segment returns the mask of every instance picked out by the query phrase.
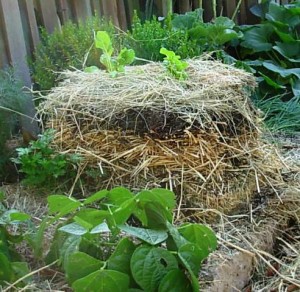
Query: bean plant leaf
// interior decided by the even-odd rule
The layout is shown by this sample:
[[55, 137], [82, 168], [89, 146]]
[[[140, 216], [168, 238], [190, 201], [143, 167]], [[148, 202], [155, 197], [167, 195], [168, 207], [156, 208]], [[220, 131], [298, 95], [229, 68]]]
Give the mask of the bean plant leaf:
[[180, 233], [180, 234], [190, 242], [195, 244], [201, 251], [202, 260], [204, 260], [209, 254], [211, 252], [215, 250], [217, 246], [217, 239], [213, 231], [208, 227], [204, 225], [200, 224], [187, 224], [180, 227], [178, 229]]
[[135, 198], [132, 198], [122, 203], [117, 209], [113, 211], [113, 216], [115, 221], [117, 225], [121, 225], [125, 223], [132, 214], [136, 208], [136, 202]]
[[119, 207], [121, 204], [130, 199], [133, 198], [133, 194], [127, 189], [123, 187], [116, 187], [109, 191], [107, 198], [108, 203], [113, 205], [115, 207]]
[[75, 222], [72, 223], [68, 224], [61, 227], [58, 230], [65, 232], [72, 235], [80, 236], [86, 234], [88, 231], [89, 230]]
[[101, 210], [89, 208], [84, 208], [76, 213], [76, 217], [81, 219], [85, 221], [94, 227], [102, 223], [110, 214], [109, 212], [105, 210]]
[[136, 247], [132, 242], [131, 240], [127, 238], [123, 238], [118, 244], [114, 252], [112, 253], [107, 262], [108, 269], [113, 270], [115, 270], [124, 273], [128, 275], [131, 275], [130, 268], [130, 262], [132, 255], [136, 248]]
[[72, 198], [62, 195], [52, 195], [47, 197], [48, 204], [49, 208], [49, 214], [52, 214], [59, 213], [61, 217], [77, 209], [81, 204], [80, 202]]
[[108, 190], [102, 190], [100, 191], [99, 191], [89, 197], [88, 198], [84, 200], [83, 204], [86, 205], [91, 204], [97, 201], [99, 201], [107, 196], [109, 192]]
[[180, 234], [177, 228], [168, 222], [167, 225], [169, 233], [171, 237], [167, 239], [167, 245], [169, 250], [177, 250], [182, 246], [188, 243], [188, 240]]
[[[16, 278], [19, 279], [29, 274], [30, 272], [30, 270], [27, 263], [25, 262], [12, 262], [11, 265], [13, 271]], [[26, 276], [22, 282], [26, 283], [27, 285], [32, 279], [32, 277], [28, 276], [27, 278]]]
[[178, 269], [175, 269], [168, 272], [161, 281], [158, 290], [158, 292], [171, 292], [169, 291], [176, 292], [180, 292], [185, 291], [183, 292], [188, 292], [192, 291], [192, 288], [191, 283], [183, 271]]
[[79, 251], [79, 247], [81, 242], [81, 236], [73, 235], [72, 235], [68, 237], [67, 238], [62, 245], [59, 250], [59, 256], [62, 264], [64, 268], [69, 259], [70, 256], [74, 253], [78, 251]]
[[156, 245], [166, 240], [168, 236], [167, 232], [163, 230], [156, 230], [141, 228], [130, 226], [124, 225], [120, 225], [119, 228], [123, 231], [130, 235], [138, 238], [150, 244], [151, 245]]
[[8, 281], [9, 283], [13, 276], [13, 272], [10, 261], [9, 260], [3, 253], [0, 253], [0, 284], [4, 283], [5, 280], [7, 283]]
[[65, 265], [65, 270], [67, 279], [69, 283], [70, 284], [71, 284], [77, 280], [87, 276], [92, 273], [100, 269], [104, 264], [103, 262], [85, 253], [81, 252], [76, 252], [72, 254], [71, 254], [67, 261]]
[[170, 271], [174, 269], [178, 269], [178, 265], [177, 260], [170, 252], [165, 249], [143, 245], [136, 249], [132, 256], [131, 261], [131, 269], [133, 276], [135, 280], [144, 290], [149, 292], [156, 291], [158, 289], [160, 282], [166, 274]]
[[26, 221], [29, 219], [30, 219], [30, 215], [28, 215], [28, 214], [16, 211], [12, 212], [10, 212], [10, 219], [11, 223]]
[[107, 224], [107, 223], [104, 222], [94, 227], [90, 232], [90, 234], [106, 233], [111, 231], [110, 230]]
[[111, 270], [100, 270], [92, 273], [74, 282], [72, 286], [75, 292], [106, 292], [110, 291], [117, 292], [123, 292], [128, 290], [129, 286], [129, 277], [125, 274], [117, 271]]
[[144, 206], [146, 217], [147, 215], [147, 227], [152, 229], [165, 230], [166, 230], [166, 225], [168, 221], [171, 222], [172, 220], [172, 212], [163, 207], [162, 205], [156, 202], [152, 203], [148, 203]]
[[190, 268], [193, 272], [196, 277], [198, 277], [198, 275], [200, 268], [201, 263], [204, 257], [205, 259], [206, 255], [203, 251], [199, 249], [197, 245], [192, 243], [187, 243], [179, 248], [178, 254], [181, 259], [185, 259], [185, 261], [189, 263], [189, 266]]
[[141, 202], [157, 202], [161, 204], [163, 206], [172, 210], [173, 209], [175, 208], [176, 204], [175, 198], [175, 194], [171, 191], [165, 189], [159, 188], [154, 188], [156, 189], [142, 191], [136, 195], [137, 200]]

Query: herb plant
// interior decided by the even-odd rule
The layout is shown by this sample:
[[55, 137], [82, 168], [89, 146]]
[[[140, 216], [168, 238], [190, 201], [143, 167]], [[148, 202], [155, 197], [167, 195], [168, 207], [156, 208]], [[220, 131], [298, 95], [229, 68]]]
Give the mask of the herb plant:
[[23, 182], [29, 185], [33, 185], [43, 187], [49, 187], [54, 185], [61, 178], [68, 174], [68, 177], [74, 177], [76, 174], [76, 164], [81, 158], [77, 155], [73, 154], [73, 155], [57, 153], [55, 149], [51, 147], [51, 143], [54, 137], [54, 130], [51, 129], [46, 131], [41, 135], [37, 141], [31, 141], [28, 147], [24, 148], [18, 148], [16, 149], [18, 156], [12, 159], [13, 162], [21, 165], [20, 171], [25, 174], [25, 178]]
[[[102, 49], [102, 54], [100, 57], [100, 62], [104, 65], [106, 69], [112, 76], [116, 76], [119, 73], [123, 73], [125, 70], [125, 65], [129, 65], [133, 62], [135, 57], [135, 53], [132, 49], [122, 48], [119, 54], [115, 57], [113, 56], [114, 50], [109, 34], [105, 31], [98, 31], [95, 37], [95, 44], [96, 48]], [[86, 72], [91, 72], [96, 71], [99, 69], [95, 66], [92, 66], [85, 69]]]
[[184, 61], [180, 61], [181, 57], [177, 55], [172, 51], [170, 51], [165, 48], [161, 48], [159, 52], [167, 57], [164, 58], [164, 62], [163, 62], [167, 69], [170, 74], [176, 78], [180, 80], [186, 79], [187, 77], [186, 68], [188, 67], [188, 63]]
[[135, 195], [125, 188], [117, 187], [110, 191], [104, 190], [98, 192], [82, 201], [59, 195], [48, 196], [49, 210], [52, 222], [63, 217], [68, 220], [59, 227], [47, 258], [49, 263], [59, 259], [62, 268], [65, 272], [69, 283], [75, 291], [199, 291], [198, 274], [202, 261], [217, 247], [217, 240], [212, 230], [204, 225], [190, 223], [175, 227], [172, 223], [172, 211], [175, 206], [175, 195], [170, 191], [163, 189], [144, 190]]
[[[7, 209], [3, 203], [4, 199], [4, 194], [0, 191], [0, 290], [5, 284], [14, 282], [18, 279], [28, 274], [29, 270], [28, 265], [23, 261], [21, 257], [17, 252], [15, 248], [15, 244], [22, 242], [24, 238], [22, 231], [21, 224], [29, 220], [30, 216], [24, 213], [11, 209]], [[31, 279], [27, 278], [22, 282], [20, 282], [17, 286], [24, 284]], [[19, 231], [13, 233], [10, 231], [13, 227]]]

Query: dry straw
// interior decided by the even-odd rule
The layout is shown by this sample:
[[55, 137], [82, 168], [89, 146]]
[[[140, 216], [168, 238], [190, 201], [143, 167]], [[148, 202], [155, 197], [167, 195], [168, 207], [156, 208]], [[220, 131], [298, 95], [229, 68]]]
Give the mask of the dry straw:
[[83, 166], [98, 169], [102, 187], [111, 187], [121, 185], [136, 189], [157, 186], [169, 187], [178, 194], [179, 205], [218, 208], [226, 212], [234, 210], [240, 202], [249, 199], [254, 189], [259, 191], [261, 187], [267, 184], [273, 185], [278, 180], [281, 164], [271, 146], [263, 143], [260, 138], [260, 118], [248, 99], [255, 86], [255, 81], [253, 76], [241, 70], [211, 60], [189, 60], [187, 80], [179, 81], [168, 75], [161, 63], [155, 63], [127, 68], [126, 74], [113, 78], [104, 71], [96, 73], [73, 72], [69, 71], [64, 73], [64, 81], [48, 95], [39, 108], [39, 113], [47, 122], [47, 126], [57, 130], [55, 144], [61, 152], [78, 153], [84, 157]]

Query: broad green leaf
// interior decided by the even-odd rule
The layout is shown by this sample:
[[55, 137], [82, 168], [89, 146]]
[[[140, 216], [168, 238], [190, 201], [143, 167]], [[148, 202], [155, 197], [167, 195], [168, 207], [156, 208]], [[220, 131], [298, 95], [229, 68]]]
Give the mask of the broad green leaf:
[[182, 236], [186, 238], [189, 242], [194, 243], [202, 252], [202, 260], [204, 260], [209, 254], [211, 252], [215, 250], [217, 246], [217, 239], [214, 232], [208, 227], [204, 225], [200, 224], [192, 224], [190, 223], [178, 228], [179, 231]]
[[128, 275], [122, 273], [117, 271], [109, 270], [100, 270], [90, 274], [89, 275], [74, 282], [72, 286], [75, 292], [110, 292], [108, 291], [117, 292], [123, 292], [128, 290], [129, 286], [129, 279]]
[[178, 269], [175, 269], [168, 272], [161, 281], [158, 290], [158, 292], [171, 292], [169, 291], [176, 292], [189, 292], [193, 291], [192, 288], [191, 283], [187, 277], [184, 272]]
[[241, 42], [241, 46], [251, 49], [255, 52], [261, 52], [268, 51], [272, 50], [271, 36], [274, 30], [272, 26], [270, 25], [255, 25], [257, 26], [252, 26], [244, 32], [244, 38], [243, 36], [244, 41]]
[[168, 239], [167, 243], [168, 249], [177, 250], [182, 246], [188, 243], [187, 239], [184, 238], [179, 232], [176, 227], [172, 224], [168, 222], [167, 225], [168, 230], [171, 236], [171, 239], [173, 240]]
[[162, 205], [156, 202], [152, 203], [146, 203], [144, 207], [145, 213], [147, 217], [147, 227], [151, 229], [167, 230], [166, 229], [166, 225], [168, 221], [171, 222], [172, 220], [172, 212], [163, 207]]
[[108, 196], [107, 194], [108, 203], [113, 205], [115, 207], [119, 207], [121, 204], [130, 199], [134, 196], [129, 190], [123, 187], [116, 187], [109, 191]]
[[125, 48], [123, 48], [119, 54], [117, 58], [117, 61], [119, 66], [123, 66], [131, 64], [134, 60], [135, 58], [135, 54], [134, 50]]
[[280, 66], [274, 64], [270, 62], [266, 61], [267, 62], [263, 62], [263, 66], [269, 70], [273, 72], [278, 73], [281, 77], [286, 78], [292, 75], [296, 76], [299, 80], [300, 78], [300, 68], [298, 68], [286, 69]]
[[192, 287], [192, 291], [194, 292], [198, 292], [200, 291], [200, 287], [199, 283], [198, 276], [196, 277], [191, 267], [189, 262], [180, 254], [178, 254], [179, 257], [183, 265], [189, 273], [190, 277], [190, 279]]
[[88, 66], [90, 67], [86, 67], [84, 70], [84, 72], [89, 73], [93, 73], [98, 72], [101, 70], [96, 66]]
[[31, 216], [25, 213], [20, 212], [16, 211], [15, 212], [11, 212], [10, 215], [10, 219], [11, 223], [17, 222], [26, 221], [31, 218]]
[[219, 16], [221, 17], [217, 17], [214, 21], [214, 24], [217, 26], [222, 27], [228, 29], [233, 29], [235, 26], [235, 22], [229, 18], [227, 17]]
[[160, 282], [163, 278], [170, 270], [177, 269], [178, 267], [177, 258], [165, 249], [143, 245], [136, 249], [132, 256], [131, 261], [131, 269], [133, 276], [135, 280], [144, 290], [148, 292], [157, 291], [159, 286]]
[[115, 270], [126, 274], [130, 276], [131, 275], [130, 266], [130, 262], [132, 255], [136, 248], [136, 247], [132, 242], [132, 241], [127, 238], [122, 238], [124, 239], [121, 239], [117, 246], [115, 250], [108, 259], [107, 264], [108, 269], [113, 270]]
[[58, 230], [65, 232], [69, 234], [80, 236], [85, 234], [89, 231], [84, 227], [82, 226], [77, 223], [73, 222], [73, 223], [68, 224], [61, 227]]
[[89, 231], [90, 230], [93, 228], [93, 224], [92, 224], [81, 218], [77, 216], [75, 216], [73, 217], [74, 223], [76, 223], [82, 227]]
[[294, 95], [300, 97], [300, 79], [294, 80], [292, 79], [290, 83], [292, 84], [292, 88], [293, 92]]
[[62, 216], [63, 216], [77, 209], [81, 204], [80, 202], [75, 199], [62, 195], [52, 195], [47, 197], [48, 204], [49, 208], [49, 214], [53, 214], [58, 213]]
[[86, 199], [84, 200], [83, 204], [86, 205], [93, 203], [102, 199], [108, 195], [109, 191], [107, 190], [101, 190], [90, 196]]
[[[4, 283], [4, 281], [9, 282], [10, 282], [13, 276], [13, 272], [11, 264], [7, 257], [2, 253], [0, 253], [0, 285]], [[0, 247], [1, 249], [1, 245]]]
[[71, 284], [77, 280], [87, 276], [92, 273], [100, 269], [104, 264], [105, 263], [85, 253], [81, 252], [75, 252], [69, 256], [68, 260], [65, 265], [65, 269], [66, 275], [68, 282], [69, 283]]
[[65, 268], [66, 263], [69, 261], [69, 257], [74, 253], [78, 251], [79, 251], [79, 247], [81, 242], [81, 237], [76, 235], [72, 235], [68, 237], [67, 238], [62, 245], [62, 246], [59, 247], [59, 256], [63, 266]]
[[106, 233], [111, 231], [110, 230], [107, 224], [107, 223], [104, 222], [94, 227], [90, 232], [90, 234]]
[[277, 35], [279, 36], [280, 40], [284, 43], [294, 42], [296, 41], [294, 37], [289, 33], [286, 33], [279, 29], [275, 27], [274, 29]]
[[156, 230], [141, 228], [129, 226], [122, 225], [118, 227], [123, 231], [132, 236], [134, 236], [150, 244], [151, 245], [156, 245], [166, 240], [168, 236], [167, 232], [163, 230]]
[[186, 14], [174, 14], [174, 16], [172, 20], [172, 28], [175, 29], [180, 29], [186, 30], [190, 29], [196, 25], [203, 22], [203, 9], [199, 8], [193, 11], [185, 13]]
[[174, 193], [168, 190], [164, 189], [157, 188], [155, 189], [142, 191], [136, 195], [136, 200], [137, 198], [138, 202], [144, 203], [151, 202], [157, 202], [159, 203], [164, 207], [172, 210], [176, 206], [175, 195]]
[[276, 42], [276, 46], [273, 46], [273, 49], [279, 53], [288, 60], [292, 62], [300, 62], [300, 41], [293, 41], [295, 42], [284, 43]]
[[98, 48], [102, 49], [104, 53], [106, 53], [110, 56], [112, 55], [113, 51], [112, 43], [109, 34], [105, 31], [98, 31], [95, 38], [95, 44], [96, 48]]
[[131, 198], [121, 204], [118, 208], [113, 211], [113, 214], [112, 214], [117, 225], [121, 225], [125, 223], [133, 213], [137, 206], [136, 201], [134, 197]]
[[4, 192], [2, 191], [0, 191], [0, 202], [2, 202], [5, 198]]
[[76, 213], [76, 217], [77, 217], [87, 222], [93, 226], [94, 227], [104, 222], [104, 220], [111, 214], [107, 211], [103, 210], [99, 210], [90, 208], [85, 208], [87, 209], [83, 209]]
[[199, 249], [197, 245], [192, 243], [187, 243], [179, 248], [178, 254], [181, 259], [184, 258], [187, 263], [188, 261], [190, 269], [194, 272], [195, 277], [198, 277], [198, 274], [200, 269], [201, 263], [206, 256], [207, 255], [203, 252], [204, 251]]

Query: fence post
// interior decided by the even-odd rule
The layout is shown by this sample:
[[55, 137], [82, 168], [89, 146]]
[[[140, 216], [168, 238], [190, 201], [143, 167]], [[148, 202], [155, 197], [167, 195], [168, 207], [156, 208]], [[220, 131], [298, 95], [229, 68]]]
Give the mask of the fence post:
[[[30, 87], [31, 85], [31, 81], [29, 69], [26, 62], [26, 46], [23, 32], [20, 12], [18, 2], [17, 0], [0, 0], [0, 15], [2, 15], [4, 29], [4, 33], [7, 44], [8, 50], [8, 57], [10, 62], [14, 67], [16, 75], [23, 81], [24, 85]], [[21, 116], [21, 122], [23, 137], [26, 138], [30, 137], [35, 138], [38, 133], [38, 128], [37, 124], [34, 120], [35, 112], [34, 104], [32, 98], [32, 96], [28, 94], [26, 99], [23, 104], [23, 114], [28, 117]]]
[[[103, 15], [106, 17], [111, 19], [113, 23], [116, 27], [120, 27], [118, 16], [118, 11], [117, 0], [102, 0], [101, 1], [103, 8]], [[118, 0], [119, 1], [121, 0]]]
[[77, 22], [82, 21], [92, 16], [91, 2], [88, 0], [73, 0], [72, 3], [74, 11], [75, 17], [75, 18]]
[[57, 8], [56, 5], [55, 0], [46, 0], [48, 1], [42, 0], [37, 0], [38, 6], [40, 11], [41, 17], [43, 24], [49, 33], [51, 33], [56, 29], [54, 28], [59, 28], [61, 25], [57, 12]]

